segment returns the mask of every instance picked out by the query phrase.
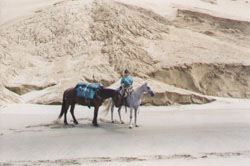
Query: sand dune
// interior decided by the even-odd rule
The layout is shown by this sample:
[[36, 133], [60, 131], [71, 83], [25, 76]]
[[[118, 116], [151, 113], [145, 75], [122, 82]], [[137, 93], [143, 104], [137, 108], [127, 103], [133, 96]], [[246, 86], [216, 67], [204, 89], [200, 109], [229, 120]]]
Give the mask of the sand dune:
[[[165, 102], [155, 102], [147, 100], [148, 104], [164, 105], [168, 104], [183, 103], [183, 94], [188, 90], [207, 95], [245, 98], [249, 96], [249, 76], [248, 69], [250, 64], [249, 57], [250, 51], [248, 45], [250, 40], [247, 35], [249, 30], [249, 23], [247, 19], [243, 20], [237, 15], [233, 18], [228, 18], [229, 14], [225, 13], [224, 6], [225, 1], [190, 1], [189, 3], [181, 1], [161, 1], [157, 3], [149, 1], [115, 1], [103, 0], [90, 1], [63, 1], [59, 3], [52, 1], [47, 1], [43, 3], [33, 3], [44, 8], [38, 8], [27, 1], [27, 12], [23, 10], [24, 19], [17, 19], [11, 23], [7, 23], [1, 28], [0, 39], [1, 78], [0, 83], [1, 98], [5, 98], [0, 103], [27, 102], [43, 104], [51, 104], [60, 103], [63, 90], [74, 85], [79, 81], [100, 82], [108, 86], [118, 81], [124, 68], [128, 68], [132, 71], [132, 75], [144, 80], [152, 79], [151, 83], [162, 84], [161, 86], [166, 88], [163, 92], [168, 96], [175, 95], [171, 98], [165, 97]], [[179, 89], [177, 95], [171, 93], [171, 85]], [[243, 2], [234, 3], [230, 5], [242, 5]], [[160, 100], [163, 96], [159, 94], [156, 98]], [[27, 16], [32, 10], [36, 12]], [[167, 16], [176, 15], [172, 19]], [[217, 6], [212, 11], [212, 6]], [[243, 71], [243, 76], [238, 74]], [[8, 6], [2, 8], [8, 10]], [[7, 4], [11, 7], [12, 2]], [[159, 85], [151, 85], [157, 87]]]

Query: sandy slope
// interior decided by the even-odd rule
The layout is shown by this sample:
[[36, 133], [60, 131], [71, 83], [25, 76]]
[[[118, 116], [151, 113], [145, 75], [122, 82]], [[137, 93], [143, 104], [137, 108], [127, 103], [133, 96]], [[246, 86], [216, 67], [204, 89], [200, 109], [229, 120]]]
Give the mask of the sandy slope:
[[207, 12], [213, 13], [216, 15], [220, 15], [224, 17], [233, 18], [250, 21], [249, 10], [250, 5], [248, 0], [235, 0], [237, 1], [229, 0], [191, 0], [187, 1], [183, 0], [159, 0], [155, 1], [149, 0], [135, 0], [137, 1], [129, 0], [115, 0], [117, 1], [126, 2], [126, 3], [144, 7], [152, 10], [160, 14], [169, 18], [170, 19], [174, 19], [176, 16], [176, 11], [179, 7], [199, 9], [203, 10]]
[[28, 16], [29, 15], [33, 14], [33, 12], [40, 9], [51, 5], [58, 2], [63, 1], [61, 0], [18, 0], [20, 1], [12, 0], [1, 0], [0, 5], [0, 25], [2, 25], [13, 22], [16, 20], [21, 19]]
[[[6, 103], [27, 102], [49, 104], [61, 102], [61, 96], [64, 90], [80, 81], [101, 82], [106, 86], [110, 85], [119, 80], [124, 69], [129, 68], [133, 75], [145, 80], [152, 79], [152, 83], [166, 87], [163, 93], [155, 96], [159, 101], [164, 93], [164, 101], [156, 105], [164, 105], [171, 103], [183, 103], [181, 98], [186, 90], [207, 95], [245, 98], [249, 96], [250, 69], [249, 31], [250, 23], [242, 20], [242, 16], [248, 17], [247, 12], [248, 3], [241, 1], [226, 3], [226, 1], [156, 1], [112, 1], [108, 0], [84, 1], [78, 1], [67, 1], [53, 4], [55, 1], [38, 1], [22, 3], [24, 10], [6, 16], [6, 20], [19, 16], [24, 17], [14, 19], [12, 23], [5, 23], [0, 32], [0, 74], [1, 78], [0, 83], [0, 106]], [[3, 1], [2, 10], [9, 10], [20, 4], [13, 1]], [[236, 6], [243, 9], [236, 15], [231, 9]], [[176, 95], [172, 90], [172, 85], [178, 89], [177, 97], [167, 97]], [[193, 97], [190, 92], [188, 97]], [[38, 10], [38, 6], [44, 7]]]
[[[123, 125], [118, 123], [112, 124], [109, 117], [104, 117], [100, 114], [99, 123], [100, 127], [96, 128], [91, 125], [91, 121], [93, 112], [85, 107], [76, 106], [76, 116], [79, 120], [80, 124], [76, 126], [66, 127], [62, 124], [56, 124], [53, 122], [59, 113], [60, 107], [56, 106], [28, 105], [9, 105], [5, 107], [1, 107], [0, 114], [1, 127], [0, 130], [0, 160], [1, 164], [7, 163], [16, 165], [23, 164], [31, 165], [35, 164], [40, 165], [45, 165], [49, 164], [58, 165], [64, 164], [69, 165], [76, 163], [84, 165], [112, 165], [121, 164], [136, 165], [136, 163], [144, 165], [149, 165], [156, 162], [160, 164], [175, 164], [179, 163], [189, 165], [193, 164], [198, 165], [200, 164], [205, 165], [209, 163], [220, 162], [222, 166], [230, 163], [234, 166], [238, 162], [249, 161], [250, 153], [249, 139], [250, 115], [250, 106], [248, 100], [223, 100], [219, 101], [201, 106], [202, 105], [177, 106], [165, 107], [142, 107], [139, 116], [139, 128], [128, 130], [128, 114], [123, 113], [123, 118], [127, 124]], [[71, 119], [70, 114], [67, 118]]]

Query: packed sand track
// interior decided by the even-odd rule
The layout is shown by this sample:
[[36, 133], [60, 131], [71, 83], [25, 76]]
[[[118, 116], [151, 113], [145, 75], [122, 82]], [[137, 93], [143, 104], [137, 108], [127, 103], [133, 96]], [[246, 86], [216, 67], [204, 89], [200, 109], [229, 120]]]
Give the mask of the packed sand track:
[[[136, 86], [147, 81], [156, 93], [155, 98], [144, 97], [143, 104], [162, 105], [199, 103], [200, 104], [210, 102], [215, 99], [203, 95], [249, 98], [250, 88], [249, 84], [250, 78], [250, 53], [249, 42], [250, 22], [239, 19], [233, 19], [214, 14], [206, 10], [176, 5], [172, 5], [176, 12], [176, 18], [171, 20], [166, 16], [156, 11], [123, 1], [101, 0], [82, 0], [74, 1], [70, 0], [55, 3], [44, 8], [38, 9], [32, 14], [24, 18], [15, 20], [0, 27], [0, 106], [9, 103], [23, 103], [56, 104], [61, 103], [63, 91], [81, 81], [96, 82], [102, 82], [105, 86], [116, 85], [124, 69], [128, 68], [136, 78], [137, 82]], [[217, 1], [202, 1], [211, 5], [217, 5]]]
[[76, 106], [75, 114], [79, 124], [75, 126], [69, 113], [68, 114], [69, 125], [65, 126], [62, 121], [55, 121], [60, 111], [60, 105], [12, 104], [0, 108], [0, 119], [1, 123], [0, 130], [0, 165], [10, 165], [45, 166], [49, 165], [62, 166], [82, 165], [111, 166], [120, 165], [129, 166], [144, 165], [142, 166], [161, 165], [207, 166], [214, 165], [229, 165], [227, 164], [245, 166], [249, 165], [250, 155], [250, 146], [249, 142], [250, 130], [250, 122], [249, 99], [219, 99], [217, 101], [203, 105], [160, 106], [141, 106], [138, 118], [139, 127], [128, 129], [129, 121], [129, 113], [122, 112], [122, 118], [126, 124], [120, 124], [117, 110], [114, 115], [115, 123], [111, 123], [110, 114], [104, 116], [101, 112], [98, 117], [99, 127], [97, 128], [92, 125], [93, 111], [84, 106]]

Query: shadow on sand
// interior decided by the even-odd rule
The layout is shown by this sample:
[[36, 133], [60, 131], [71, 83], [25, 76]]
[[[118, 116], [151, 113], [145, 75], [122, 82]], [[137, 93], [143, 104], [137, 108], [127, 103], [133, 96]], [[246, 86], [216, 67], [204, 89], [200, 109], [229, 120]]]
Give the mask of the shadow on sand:
[[[64, 125], [63, 121], [59, 120], [60, 121], [56, 120], [51, 123], [46, 124], [30, 125], [25, 127], [27, 130], [28, 128], [30, 132], [31, 131], [30, 129], [38, 128], [56, 129], [70, 129], [74, 128], [89, 129], [94, 129], [105, 130], [109, 132], [121, 132], [126, 129], [127, 131], [128, 127], [128, 123], [122, 124], [118, 121], [117, 120], [113, 123], [109, 120], [101, 118], [97, 120], [99, 120], [99, 127], [96, 127], [92, 125], [92, 119], [90, 118], [79, 118], [78, 120], [79, 124], [75, 125], [71, 119], [70, 124], [66, 125]], [[39, 131], [41, 131], [40, 129]]]

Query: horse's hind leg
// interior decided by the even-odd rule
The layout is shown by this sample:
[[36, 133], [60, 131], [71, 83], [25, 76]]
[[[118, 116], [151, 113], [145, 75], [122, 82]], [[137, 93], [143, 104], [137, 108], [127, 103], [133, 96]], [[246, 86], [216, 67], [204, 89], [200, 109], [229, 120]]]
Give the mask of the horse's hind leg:
[[64, 112], [64, 124], [67, 125], [68, 125], [67, 118], [67, 113], [69, 106], [69, 104], [66, 104], [64, 108], [65, 109]]
[[130, 108], [130, 123], [129, 128], [132, 129], [132, 116], [133, 110], [134, 109]]
[[74, 124], [76, 124], [77, 126], [78, 122], [75, 117], [74, 114], [75, 103], [74, 103], [72, 104], [71, 105], [70, 111], [73, 119]]
[[135, 109], [135, 127], [138, 127], [137, 122], [137, 110], [139, 109]]

